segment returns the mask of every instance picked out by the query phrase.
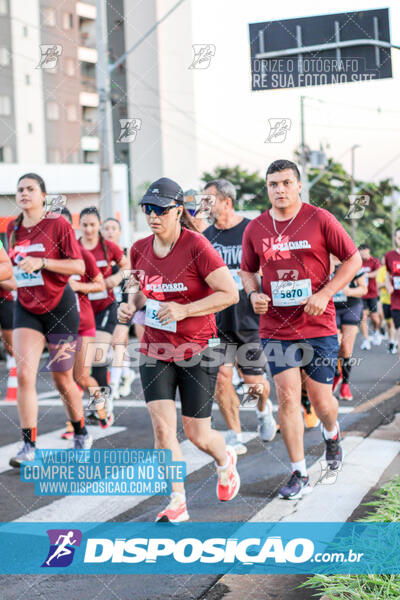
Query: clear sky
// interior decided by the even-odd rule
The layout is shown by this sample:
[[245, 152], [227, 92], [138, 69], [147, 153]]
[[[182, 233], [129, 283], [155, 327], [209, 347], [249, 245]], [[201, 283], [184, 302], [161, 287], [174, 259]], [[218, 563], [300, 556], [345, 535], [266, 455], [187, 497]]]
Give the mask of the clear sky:
[[[306, 143], [313, 149], [318, 149], [320, 144], [329, 144], [328, 154], [341, 162], [350, 170], [350, 147], [355, 144], [361, 145], [356, 151], [356, 177], [377, 180], [391, 176], [400, 185], [400, 50], [392, 50], [393, 79], [291, 89], [251, 92], [250, 63], [248, 24], [265, 21], [387, 7], [390, 11], [391, 41], [400, 45], [400, 2], [395, 0], [384, 2], [377, 0], [337, 0], [320, 3], [309, 1], [281, 0], [277, 2], [262, 0], [191, 0], [193, 19], [193, 42], [201, 44], [206, 43], [215, 44], [216, 52], [208, 69], [195, 71], [196, 120], [197, 124], [199, 172], [220, 165], [241, 165], [247, 168], [264, 172], [267, 164], [278, 157], [293, 158], [293, 151], [300, 143], [300, 95], [307, 96], [305, 107], [306, 123]], [[268, 118], [287, 118], [291, 120], [291, 128], [284, 143], [275, 144], [264, 143], [269, 133]]]

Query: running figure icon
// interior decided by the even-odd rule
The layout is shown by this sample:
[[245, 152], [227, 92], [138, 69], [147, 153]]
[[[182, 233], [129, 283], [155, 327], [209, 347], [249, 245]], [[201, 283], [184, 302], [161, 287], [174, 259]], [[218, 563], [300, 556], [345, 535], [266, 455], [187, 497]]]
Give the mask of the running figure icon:
[[58, 546], [54, 553], [50, 556], [46, 562], [46, 565], [50, 566], [50, 562], [55, 558], [60, 558], [67, 555], [72, 554], [72, 550], [66, 546], [71, 545], [78, 543], [76, 539], [72, 539], [75, 533], [71, 530], [67, 533], [69, 534], [60, 535], [55, 543]]

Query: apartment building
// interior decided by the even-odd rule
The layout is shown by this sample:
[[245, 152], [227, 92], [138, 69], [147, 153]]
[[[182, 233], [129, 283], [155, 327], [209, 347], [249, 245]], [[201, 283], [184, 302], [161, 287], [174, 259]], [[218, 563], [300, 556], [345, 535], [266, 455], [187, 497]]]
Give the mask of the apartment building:
[[[0, 163], [29, 164], [97, 164], [99, 160], [98, 111], [99, 100], [96, 85], [97, 50], [96, 45], [96, 0], [0, 0]], [[196, 130], [194, 121], [185, 116], [194, 114], [193, 73], [188, 70], [191, 47], [191, 11], [189, 2], [183, 5], [145, 40], [111, 76], [111, 98], [115, 164], [127, 165], [130, 195], [134, 189], [141, 190], [146, 183], [163, 175], [175, 178], [185, 187], [192, 187], [196, 179]], [[107, 0], [107, 21], [109, 59], [111, 64], [137, 41], [174, 3], [170, 0]], [[121, 119], [137, 119], [140, 124], [136, 139], [129, 143], [120, 140]], [[188, 53], [183, 57], [176, 42], [177, 31]], [[177, 111], [176, 102], [183, 109]]]

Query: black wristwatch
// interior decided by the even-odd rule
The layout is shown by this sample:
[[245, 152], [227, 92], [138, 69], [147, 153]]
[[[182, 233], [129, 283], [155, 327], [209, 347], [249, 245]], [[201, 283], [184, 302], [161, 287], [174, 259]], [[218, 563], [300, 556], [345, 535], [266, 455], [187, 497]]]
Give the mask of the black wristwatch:
[[250, 291], [247, 295], [247, 297], [250, 302], [251, 296], [254, 293], [258, 293], [257, 290], [254, 290]]

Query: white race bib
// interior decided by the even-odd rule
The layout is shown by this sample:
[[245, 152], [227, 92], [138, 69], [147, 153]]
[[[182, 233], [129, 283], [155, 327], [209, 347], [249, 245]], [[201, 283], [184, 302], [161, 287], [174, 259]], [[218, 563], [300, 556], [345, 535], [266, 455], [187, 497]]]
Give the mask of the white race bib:
[[312, 295], [311, 280], [309, 279], [302, 279], [304, 280], [287, 281], [283, 280], [277, 281], [272, 281], [271, 284], [272, 302], [274, 306], [295, 306], [300, 304], [304, 300]]
[[400, 290], [400, 276], [393, 276], [393, 286], [395, 290]]
[[116, 286], [113, 290], [117, 303], [121, 303], [122, 301], [122, 290], [121, 286]]
[[338, 291], [333, 297], [334, 304], [335, 303], [339, 303], [346, 302], [347, 300], [347, 298], [343, 291]]
[[169, 323], [164, 325], [158, 320], [157, 314], [160, 309], [162, 305], [159, 301], [151, 299], [146, 300], [146, 306], [145, 325], [154, 328], [167, 331], [176, 332], [177, 328], [177, 322], [175, 321]]
[[243, 286], [241, 276], [240, 278], [239, 271], [241, 269], [229, 269], [230, 272], [236, 284], [238, 291], [243, 290]]
[[31, 287], [35, 286], [44, 285], [43, 277], [41, 271], [37, 271], [32, 273], [26, 273], [18, 268], [17, 265], [13, 267], [14, 276], [16, 280], [18, 288], [23, 287]]
[[100, 300], [105, 299], [108, 297], [108, 293], [107, 289], [104, 290], [100, 292], [90, 293], [88, 295], [88, 299], [92, 301], [93, 300]]

